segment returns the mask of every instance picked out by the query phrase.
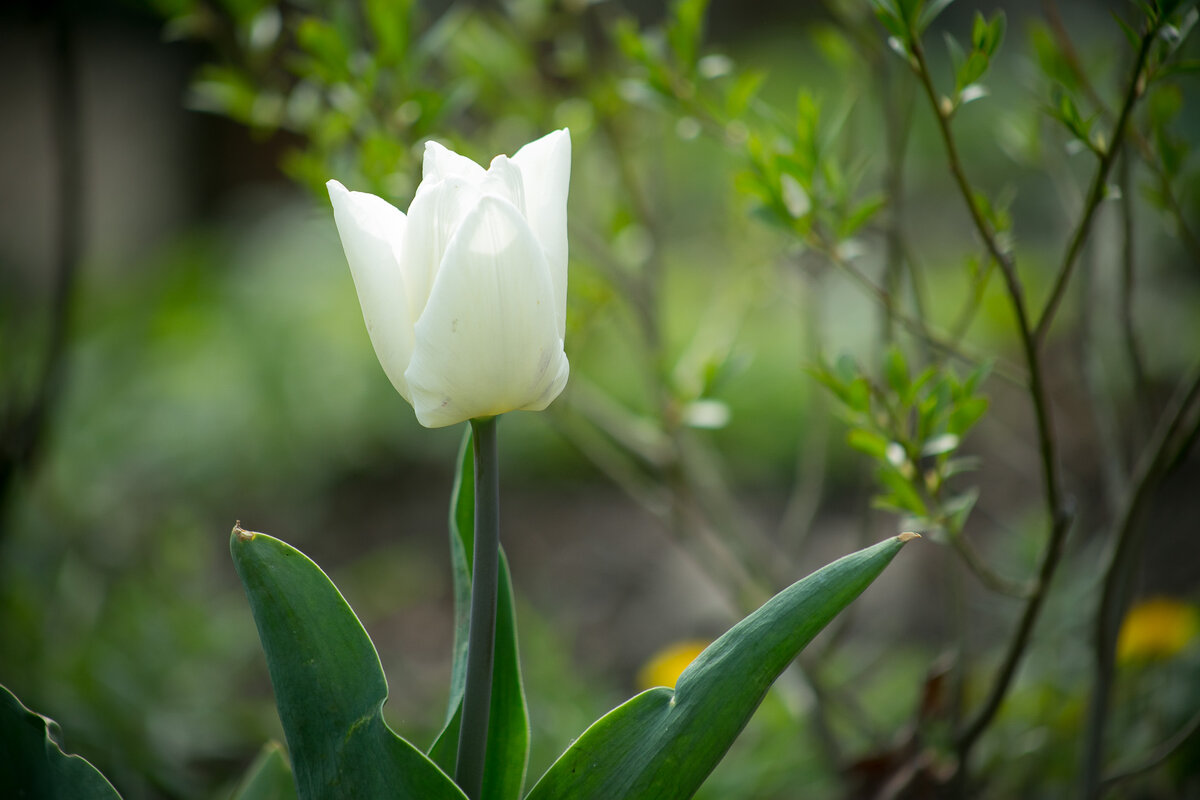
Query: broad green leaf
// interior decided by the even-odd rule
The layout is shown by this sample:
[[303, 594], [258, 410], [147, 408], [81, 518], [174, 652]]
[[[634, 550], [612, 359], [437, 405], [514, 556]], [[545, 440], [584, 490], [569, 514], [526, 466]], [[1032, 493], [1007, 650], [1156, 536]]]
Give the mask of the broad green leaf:
[[297, 794], [295, 782], [283, 748], [278, 742], [272, 741], [266, 744], [249, 767], [230, 800], [296, 800]]
[[[514, 800], [520, 796], [527, 766], [530, 732], [518, 652], [515, 610], [510, 574], [506, 557], [501, 551], [491, 706], [489, 714], [489, 731], [482, 800]], [[470, 429], [468, 425], [459, 457], [459, 466], [451, 499], [449, 526], [455, 605], [455, 627], [450, 698], [445, 726], [429, 751], [430, 758], [449, 774], [453, 771], [456, 762], [462, 699], [465, 688], [474, 538], [474, 476]]]
[[0, 798], [71, 798], [75, 800], [120, 800], [119, 794], [101, 773], [81, 756], [68, 754], [62, 750], [60, 728], [54, 721], [28, 709], [6, 687], [0, 686]]
[[710, 645], [681, 675], [674, 690], [660, 687], [643, 692], [598, 720], [573, 743], [532, 789], [526, 800], [684, 800], [692, 796], [725, 753], [779, 675], [823, 627], [867, 587], [914, 534], [904, 534], [838, 560], [785, 589]]
[[375, 647], [344, 598], [320, 568], [303, 554], [276, 538], [236, 528], [231, 536], [230, 549], [251, 606], [265, 654], [281, 720], [292, 759], [298, 795], [303, 800], [322, 800], [387, 797], [393, 800], [461, 800], [465, 797], [452, 780], [419, 750], [390, 730], [381, 713], [389, 691]]

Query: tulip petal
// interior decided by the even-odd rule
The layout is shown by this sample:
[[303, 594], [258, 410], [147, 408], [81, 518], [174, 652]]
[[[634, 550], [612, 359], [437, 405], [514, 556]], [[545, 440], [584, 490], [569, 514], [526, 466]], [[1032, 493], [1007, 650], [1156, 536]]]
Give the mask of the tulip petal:
[[523, 216], [527, 216], [522, 173], [512, 160], [503, 155], [498, 155], [492, 162], [481, 185], [481, 189], [485, 193], [500, 197], [511, 203]]
[[472, 160], [453, 151], [434, 141], [426, 141], [423, 162], [422, 182], [434, 182], [450, 178], [459, 178], [476, 185], [482, 182], [486, 173], [483, 167]]
[[392, 384], [403, 397], [411, 402], [409, 388], [404, 375], [413, 351], [413, 319], [410, 315], [409, 293], [397, 259], [397, 251], [404, 238], [406, 219], [404, 213], [377, 196], [361, 192], [350, 192], [337, 180], [330, 180], [327, 185], [339, 234], [352, 275], [370, 339], [381, 365]]
[[535, 235], [546, 252], [554, 284], [560, 336], [564, 336], [567, 287], [568, 244], [567, 239], [567, 201], [569, 189], [571, 162], [571, 141], [568, 129], [561, 129], [525, 145], [511, 159], [521, 169], [525, 200], [525, 212]]
[[398, 251], [399, 262], [409, 293], [409, 310], [413, 321], [419, 319], [429, 298], [439, 266], [454, 234], [481, 197], [479, 187], [456, 176], [434, 183], [422, 182], [409, 209], [407, 232]]
[[543, 250], [519, 211], [505, 200], [487, 194], [467, 216], [446, 251], [428, 303], [415, 328], [415, 349], [405, 377], [412, 391], [412, 402], [420, 423], [431, 428], [520, 409], [539, 410], [546, 407], [564, 388], [569, 370], [554, 311], [555, 290]]

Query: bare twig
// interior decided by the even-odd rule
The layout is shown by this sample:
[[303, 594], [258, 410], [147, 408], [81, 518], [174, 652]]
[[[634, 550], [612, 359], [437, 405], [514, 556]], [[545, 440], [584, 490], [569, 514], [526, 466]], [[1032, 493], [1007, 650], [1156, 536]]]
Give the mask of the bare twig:
[[955, 550], [960, 556], [970, 572], [986, 587], [998, 593], [1027, 600], [1031, 597], [1035, 587], [1015, 582], [994, 572], [963, 536], [961, 532], [951, 534], [947, 537]]
[[1029, 374], [1028, 386], [1035, 415], [1047, 512], [1050, 522], [1050, 530], [1033, 592], [1029, 597], [984, 704], [957, 737], [957, 748], [962, 772], [975, 743], [997, 713], [1026, 648], [1060, 559], [1071, 518], [1062, 493], [1056, 441], [1053, 434], [1049, 396], [1046, 390], [1040, 354], [1026, 307], [1024, 294], [1012, 257], [1000, 244], [993, 229], [982, 213], [964, 169], [950, 128], [948, 115], [938, 98], [919, 37], [912, 35], [911, 40], [916, 72], [935, 117], [947, 156], [950, 170], [974, 224], [990, 254], [999, 266], [1007, 288]]

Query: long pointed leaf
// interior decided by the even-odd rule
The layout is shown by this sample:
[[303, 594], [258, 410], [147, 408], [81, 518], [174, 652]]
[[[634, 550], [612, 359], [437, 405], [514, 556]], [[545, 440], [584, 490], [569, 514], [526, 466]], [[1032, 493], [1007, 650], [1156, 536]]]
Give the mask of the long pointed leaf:
[[674, 691], [661, 687], [639, 694], [597, 721], [556, 761], [530, 792], [526, 800], [684, 800], [691, 797], [724, 755], [778, 676], [818, 632], [874, 580], [912, 534], [904, 534], [840, 559], [787, 588], [743, 620], [705, 650], [681, 675]]
[[298, 794], [304, 800], [387, 798], [394, 800], [462, 800], [466, 798], [451, 779], [421, 752], [389, 729], [382, 716], [382, 707], [387, 698], [387, 684], [374, 645], [342, 595], [316, 564], [291, 546], [264, 534], [245, 531], [235, 527], [230, 546], [235, 566], [245, 588], [264, 649], [280, 715], [292, 759]]
[[75, 800], [120, 800], [120, 796], [104, 776], [82, 757], [65, 753], [61, 748], [59, 727], [55, 722], [28, 709], [6, 688], [0, 685], [0, 798], [71, 798]]
[[[515, 800], [520, 797], [528, 759], [530, 732], [518, 652], [515, 607], [508, 562], [501, 551], [492, 694], [489, 718], [489, 730], [482, 800]], [[451, 500], [449, 525], [455, 604], [455, 630], [450, 699], [445, 727], [430, 750], [430, 758], [448, 773], [452, 771], [456, 760], [462, 699], [465, 687], [467, 642], [469, 629], [471, 583], [474, 537], [474, 478], [470, 430], [469, 426], [459, 456], [459, 466]]]

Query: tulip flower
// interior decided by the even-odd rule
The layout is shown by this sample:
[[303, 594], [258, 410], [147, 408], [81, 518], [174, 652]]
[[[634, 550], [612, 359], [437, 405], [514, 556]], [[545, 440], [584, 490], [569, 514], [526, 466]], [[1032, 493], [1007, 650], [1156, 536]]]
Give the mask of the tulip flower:
[[512, 158], [497, 156], [486, 169], [434, 142], [426, 143], [422, 181], [406, 214], [375, 195], [350, 191], [333, 179], [327, 184], [341, 241], [351, 270], [370, 338], [380, 363], [395, 388], [414, 407], [419, 423], [431, 429], [517, 410], [542, 410], [560, 394], [570, 371], [564, 349], [567, 266], [566, 204], [569, 184], [571, 144], [565, 128], [523, 146]]

